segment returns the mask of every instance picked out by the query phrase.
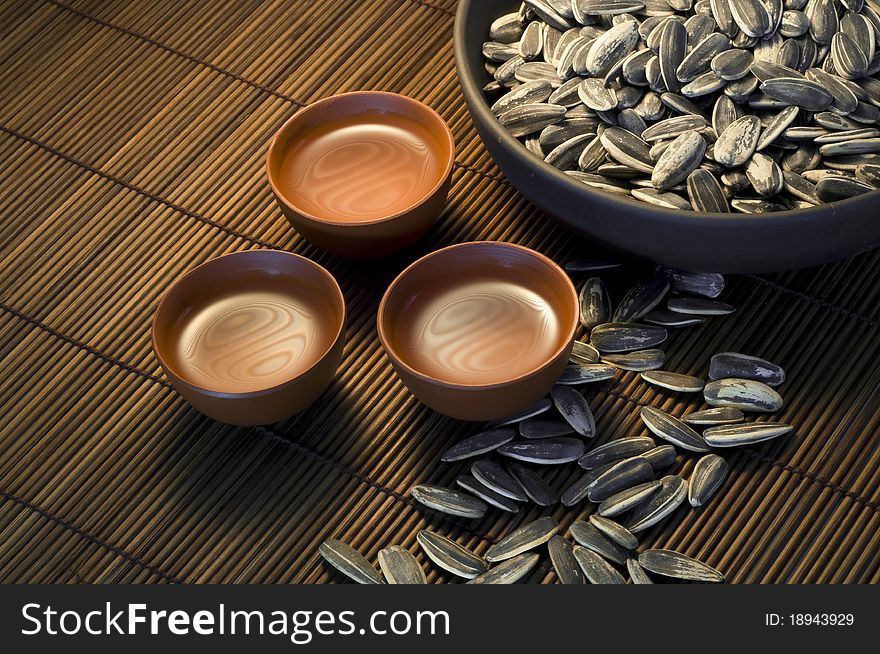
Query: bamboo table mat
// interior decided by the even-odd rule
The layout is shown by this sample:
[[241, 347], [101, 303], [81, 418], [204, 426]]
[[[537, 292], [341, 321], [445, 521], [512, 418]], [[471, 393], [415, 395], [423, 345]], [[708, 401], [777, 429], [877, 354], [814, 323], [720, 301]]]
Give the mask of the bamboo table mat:
[[[407, 493], [416, 482], [450, 484], [465, 465], [439, 464], [438, 453], [476, 427], [438, 416], [418, 403], [396, 379], [375, 335], [375, 314], [383, 289], [409, 261], [436, 247], [467, 240], [498, 239], [531, 246], [562, 262], [590, 253], [591, 246], [556, 225], [517, 194], [492, 163], [472, 127], [455, 77], [452, 50], [454, 0], [186, 1], [19, 0], [0, 4], [0, 467], [0, 582], [341, 582], [320, 558], [317, 545], [328, 536], [343, 539], [372, 559], [384, 545], [402, 544], [426, 562], [414, 539], [418, 529], [431, 527], [480, 552], [518, 525], [541, 514], [530, 509], [469, 523], [420, 510]], [[724, 299], [739, 308], [736, 314], [672, 335], [666, 347], [669, 369], [705, 375], [711, 353], [730, 349], [765, 356], [787, 368], [782, 419], [797, 426], [794, 436], [725, 454], [732, 471], [718, 495], [703, 510], [683, 510], [643, 534], [643, 545], [679, 549], [724, 571], [731, 582], [877, 582], [880, 578], [880, 338], [880, 255], [876, 251], [821, 268], [775, 275], [729, 277]], [[174, 279], [201, 262], [227, 252], [270, 247], [296, 251], [330, 268], [345, 291], [350, 314], [347, 345], [337, 380], [312, 408], [283, 424], [255, 429], [220, 425], [196, 413], [172, 391], [150, 349], [150, 320], [160, 295]], [[264, 151], [274, 130], [300, 107], [336, 92], [378, 88], [414, 96], [437, 109], [454, 130], [458, 153], [448, 207], [428, 237], [404, 254], [368, 263], [336, 259], [312, 247], [290, 228], [274, 204], [263, 174]], [[637, 408], [650, 403], [680, 415], [700, 402], [647, 387], [634, 372], [588, 392], [602, 439], [643, 433]], [[560, 489], [579, 474], [568, 465], [550, 477]], [[555, 507], [553, 514], [565, 527], [582, 512]], [[532, 573], [530, 581], [556, 582], [546, 562]], [[695, 458], [682, 456], [676, 468], [688, 477]], [[430, 581], [455, 581], [428, 563]]]

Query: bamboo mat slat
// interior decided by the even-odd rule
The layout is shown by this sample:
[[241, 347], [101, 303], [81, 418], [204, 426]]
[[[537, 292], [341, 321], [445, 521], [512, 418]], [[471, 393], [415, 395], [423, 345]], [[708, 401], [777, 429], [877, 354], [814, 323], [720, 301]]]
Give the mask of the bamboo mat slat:
[[[0, 359], [0, 581], [57, 583], [340, 582], [316, 553], [324, 537], [342, 538], [371, 558], [388, 543], [409, 547], [425, 565], [433, 582], [456, 582], [425, 560], [414, 539], [419, 528], [437, 529], [479, 552], [539, 512], [531, 509], [470, 523], [421, 511], [407, 495], [415, 482], [451, 483], [463, 467], [438, 464], [438, 454], [474, 427], [438, 416], [415, 401], [395, 377], [375, 337], [375, 313], [384, 288], [413, 258], [442, 245], [474, 239], [500, 239], [536, 248], [562, 263], [592, 247], [556, 225], [512, 190], [477, 139], [456, 82], [451, 42], [455, 0], [219, 1], [208, 10], [195, 0], [154, 2], [18, 0], [0, 8]], [[874, 251], [823, 267], [774, 275], [730, 277], [725, 298], [739, 308], [736, 314], [672, 336], [666, 347], [670, 368], [704, 376], [712, 353], [733, 348], [782, 362], [790, 377], [782, 389], [787, 405], [779, 417], [797, 426], [793, 437], [729, 453], [729, 479], [707, 508], [679, 512], [643, 535], [644, 545], [676, 548], [716, 564], [735, 583], [864, 583], [880, 581], [880, 337], [880, 253]], [[285, 423], [255, 430], [220, 425], [194, 412], [172, 391], [150, 349], [149, 324], [158, 299], [171, 282], [193, 266], [223, 253], [261, 247], [285, 248], [311, 257], [334, 272], [344, 290], [351, 317], [339, 376], [316, 404]], [[276, 209], [262, 174], [266, 146], [276, 127], [300, 107], [333, 93], [369, 87], [405, 93], [436, 107], [455, 133], [457, 157], [448, 205], [427, 238], [406, 252], [366, 265], [319, 252], [291, 229]], [[602, 440], [644, 432], [637, 410], [648, 404], [682, 415], [700, 402], [659, 392], [629, 373], [589, 393]], [[579, 474], [567, 467], [547, 474], [558, 490]], [[552, 511], [565, 527], [589, 508]], [[557, 578], [545, 561], [530, 579], [552, 584]], [[673, 469], [690, 475], [694, 460], [682, 456]]]

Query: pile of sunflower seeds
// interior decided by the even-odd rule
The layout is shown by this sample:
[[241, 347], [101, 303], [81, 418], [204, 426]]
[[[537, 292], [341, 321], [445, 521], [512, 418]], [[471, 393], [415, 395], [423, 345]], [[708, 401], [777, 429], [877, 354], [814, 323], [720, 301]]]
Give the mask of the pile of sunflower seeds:
[[492, 81], [484, 88], [500, 124], [523, 142], [529, 151], [594, 189], [633, 197], [653, 205], [682, 210], [755, 213], [804, 208], [880, 189], [880, 0], [524, 0], [519, 11], [497, 18], [482, 49]]
[[[723, 575], [707, 564], [672, 550], [652, 549], [636, 554], [632, 551], [639, 545], [634, 535], [613, 521], [592, 515], [589, 522], [575, 521], [569, 529], [574, 543], [559, 534], [559, 525], [553, 517], [544, 517], [522, 526], [494, 544], [481, 556], [439, 533], [423, 530], [418, 533], [417, 541], [427, 557], [440, 568], [457, 576], [468, 579], [470, 584], [510, 584], [520, 580], [536, 566], [541, 557], [533, 551], [546, 543], [551, 563], [562, 584], [624, 584], [625, 579], [615, 566], [625, 566], [634, 584], [653, 584], [648, 572], [671, 579], [704, 582], [724, 582]], [[372, 563], [350, 546], [335, 539], [328, 539], [320, 547], [320, 553], [331, 565], [356, 582], [364, 584], [427, 584], [425, 571], [411, 552], [399, 546], [386, 547], [378, 553], [380, 573]]]
[[[412, 498], [425, 506], [446, 514], [473, 519], [483, 518], [491, 508], [516, 514], [523, 504], [573, 507], [591, 502], [590, 523], [576, 522], [571, 527], [572, 538], [594, 555], [576, 550], [575, 557], [586, 580], [615, 579], [602, 565], [625, 565], [633, 582], [640, 584], [638, 562], [651, 571], [668, 576], [664, 563], [689, 569], [698, 563], [682, 563], [679, 554], [648, 555], [649, 565], [631, 553], [638, 545], [635, 534], [659, 523], [687, 503], [696, 508], [705, 505], [723, 484], [729, 467], [724, 458], [711, 450], [758, 443], [790, 433], [793, 426], [779, 422], [746, 420], [746, 414], [768, 414], [780, 410], [785, 402], [776, 389], [786, 380], [781, 366], [761, 358], [735, 352], [719, 352], [709, 360], [708, 379], [662, 369], [666, 359], [661, 346], [671, 330], [697, 325], [712, 317], [732, 314], [735, 308], [719, 299], [725, 284], [723, 275], [657, 268], [654, 275], [632, 286], [614, 306], [603, 278], [594, 275], [620, 266], [608, 260], [587, 259], [566, 264], [567, 273], [579, 279], [580, 320], [590, 339], [575, 341], [571, 361], [549, 396], [521, 414], [487, 424], [484, 430], [453, 445], [440, 456], [445, 463], [464, 462], [467, 468], [456, 480], [456, 488], [420, 484], [411, 489]], [[642, 406], [639, 413], [647, 433], [612, 439], [597, 446], [589, 445], [598, 434], [593, 413], [581, 389], [615, 377], [618, 370], [637, 371], [644, 382], [671, 392], [701, 394], [707, 406], [679, 418], [655, 407]], [[542, 469], [576, 462], [584, 473], [560, 493], [555, 492], [540, 473]], [[679, 453], [700, 454], [689, 479], [662, 472], [677, 462]], [[520, 558], [522, 576], [535, 564], [525, 557]], [[596, 529], [617, 545], [610, 546], [595, 534]], [[550, 554], [561, 580], [565, 566], [557, 563]], [[606, 561], [596, 564], [595, 552]]]

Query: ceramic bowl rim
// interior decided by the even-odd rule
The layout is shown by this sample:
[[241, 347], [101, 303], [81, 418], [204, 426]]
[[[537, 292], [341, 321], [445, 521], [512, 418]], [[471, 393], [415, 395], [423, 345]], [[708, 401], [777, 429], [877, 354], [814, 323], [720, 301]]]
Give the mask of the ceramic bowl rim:
[[[151, 323], [151, 343], [155, 354], [166, 374], [192, 391], [201, 395], [224, 399], [249, 399], [271, 395], [288, 388], [312, 373], [324, 361], [343, 337], [347, 316], [347, 308], [343, 292], [336, 279], [326, 268], [306, 257], [285, 250], [269, 249], [253, 249], [227, 253], [210, 259], [186, 271], [171, 283], [162, 295], [154, 313]], [[273, 386], [245, 392], [222, 392], [196, 384], [181, 376], [168, 362], [158, 344], [158, 317], [183, 282], [198, 271], [220, 261], [235, 257], [259, 257], [268, 253], [292, 257], [300, 264], [304, 263], [317, 271], [325, 280], [330, 282], [329, 288], [334, 292], [335, 298], [340, 302], [341, 313], [337, 321], [335, 333], [326, 348], [307, 369], [288, 379]]]
[[[579, 324], [578, 298], [576, 289], [571, 279], [558, 264], [545, 255], [530, 248], [517, 244], [500, 241], [486, 240], [453, 244], [428, 253], [410, 264], [398, 274], [388, 287], [382, 297], [377, 314], [377, 331], [382, 346], [394, 364], [400, 366], [410, 375], [424, 382], [450, 390], [472, 391], [501, 389], [532, 378], [554, 365], [558, 360], [571, 346], [576, 334]], [[515, 250], [519, 254], [532, 258], [550, 271], [561, 281], [571, 303], [572, 315], [571, 324], [566, 327], [564, 342], [541, 364], [515, 377], [496, 382], [471, 384], [451, 382], [434, 377], [414, 368], [403, 359], [392, 344], [385, 323], [389, 317], [388, 306], [392, 293], [406, 276], [430, 259], [447, 255], [453, 251], [478, 248], [501, 249]]]
[[[408, 96], [392, 92], [371, 90], [362, 90], [342, 93], [326, 97], [304, 106], [282, 124], [273, 136], [268, 148], [265, 160], [265, 173], [273, 192], [286, 208], [307, 220], [324, 225], [335, 227], [352, 228], [383, 224], [402, 218], [425, 204], [441, 190], [451, 174], [455, 160], [455, 141], [450, 127], [435, 109], [424, 103]], [[366, 221], [348, 221], [334, 220], [317, 216], [298, 207], [286, 194], [282, 193], [275, 182], [271, 167], [272, 153], [283, 148], [284, 139], [288, 133], [305, 118], [331, 103], [349, 101], [358, 97], [379, 98], [392, 98], [420, 111], [426, 111], [441, 129], [429, 131], [438, 135], [441, 131], [446, 141], [448, 155], [446, 158], [444, 170], [433, 187], [412, 204], [392, 214]]]

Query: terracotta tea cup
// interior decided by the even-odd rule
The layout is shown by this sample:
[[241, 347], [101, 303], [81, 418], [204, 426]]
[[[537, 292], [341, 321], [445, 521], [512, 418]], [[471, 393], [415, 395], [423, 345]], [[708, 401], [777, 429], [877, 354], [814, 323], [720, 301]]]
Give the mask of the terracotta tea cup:
[[267, 177], [279, 206], [293, 227], [312, 243], [329, 252], [350, 257], [367, 257], [383, 255], [413, 243], [429, 229], [440, 213], [446, 200], [454, 158], [454, 141], [448, 126], [434, 110], [416, 100], [392, 93], [366, 91], [342, 94], [318, 101], [299, 111], [282, 126], [270, 144], [267, 157]]
[[161, 299], [152, 323], [152, 344], [159, 362], [176, 390], [195, 408], [218, 421], [239, 425], [258, 425], [276, 422], [298, 413], [316, 399], [331, 382], [340, 361], [344, 343], [345, 301], [337, 282], [329, 272], [309, 259], [284, 251], [254, 250], [225, 255], [200, 265], [176, 281]]
[[522, 246], [497, 242], [474, 242], [451, 246], [428, 254], [405, 269], [388, 288], [380, 304], [378, 315], [378, 335], [400, 379], [422, 402], [442, 414], [465, 420], [489, 420], [502, 418], [528, 408], [547, 393], [566, 368], [578, 323], [578, 301], [574, 286], [563, 270], [548, 258]]

